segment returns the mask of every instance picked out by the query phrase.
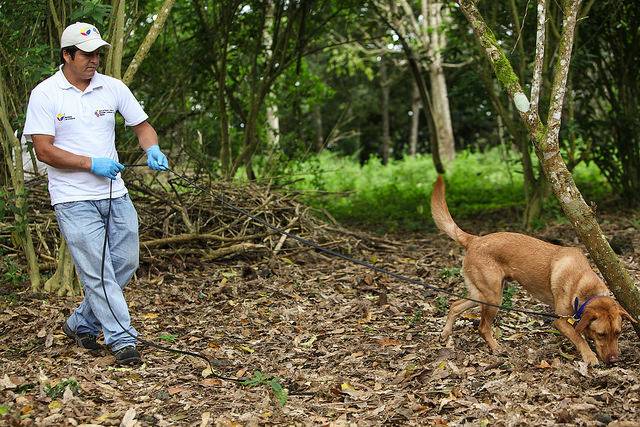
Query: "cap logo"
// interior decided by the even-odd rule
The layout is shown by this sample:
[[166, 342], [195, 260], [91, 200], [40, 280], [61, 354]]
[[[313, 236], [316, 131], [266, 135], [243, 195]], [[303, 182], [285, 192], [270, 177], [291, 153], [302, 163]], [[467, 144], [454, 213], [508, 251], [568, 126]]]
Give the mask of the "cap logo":
[[90, 28], [88, 28], [80, 30], [80, 34], [84, 36], [88, 36], [93, 32], [99, 34], [98, 30], [94, 27]]

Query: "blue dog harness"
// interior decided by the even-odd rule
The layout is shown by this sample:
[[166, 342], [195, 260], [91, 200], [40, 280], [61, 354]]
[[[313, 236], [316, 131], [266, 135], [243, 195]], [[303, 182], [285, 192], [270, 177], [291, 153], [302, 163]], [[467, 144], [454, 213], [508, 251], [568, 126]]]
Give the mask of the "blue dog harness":
[[585, 309], [588, 303], [592, 301], [594, 299], [600, 297], [598, 296], [592, 296], [588, 298], [580, 305], [579, 302], [579, 298], [577, 297], [575, 298], [574, 303], [574, 313], [571, 319], [570, 318], [572, 324], [577, 324], [581, 319]]

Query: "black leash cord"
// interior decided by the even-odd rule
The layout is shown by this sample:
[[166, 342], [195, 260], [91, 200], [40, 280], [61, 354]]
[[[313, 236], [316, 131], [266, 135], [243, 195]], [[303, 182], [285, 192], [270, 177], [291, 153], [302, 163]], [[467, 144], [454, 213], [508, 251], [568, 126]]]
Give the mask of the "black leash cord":
[[[551, 313], [547, 313], [515, 308], [510, 308], [461, 295], [446, 289], [424, 283], [422, 280], [410, 278], [374, 265], [363, 260], [356, 259], [330, 249], [325, 248], [314, 242], [303, 238], [272, 225], [265, 221], [253, 215], [247, 211], [230, 203], [225, 200], [224, 196], [219, 196], [213, 193], [211, 189], [199, 185], [189, 178], [171, 169], [165, 169], [190, 184], [191, 187], [208, 193], [215, 199], [229, 208], [251, 219], [280, 234], [284, 235], [305, 245], [313, 248], [320, 252], [325, 253], [334, 257], [343, 259], [354, 264], [360, 265], [377, 272], [394, 278], [400, 281], [420, 286], [433, 291], [443, 293], [457, 298], [471, 301], [476, 303], [501, 309], [506, 311], [517, 312], [530, 315], [555, 319], [563, 317], [572, 317], [570, 316], [561, 316]], [[142, 166], [140, 165], [129, 165], [132, 166]]]
[[[207, 363], [211, 372], [211, 375], [222, 380], [237, 382], [242, 382], [244, 379], [233, 378], [220, 375], [215, 372], [212, 361], [202, 354], [195, 352], [177, 349], [155, 343], [135, 336], [127, 329], [123, 326], [115, 314], [109, 300], [104, 282], [104, 274], [106, 251], [108, 240], [109, 226], [111, 210], [112, 196], [112, 187], [113, 181], [110, 180], [109, 200], [106, 224], [105, 229], [105, 235], [102, 252], [101, 279], [102, 288], [109, 310], [116, 321], [123, 331], [136, 340], [148, 346], [164, 351], [179, 354], [187, 355], [202, 359]], [[141, 165], [128, 165], [131, 166], [143, 166]]]
[[[443, 293], [457, 298], [471, 301], [479, 304], [493, 307], [507, 311], [554, 319], [571, 316], [559, 316], [555, 314], [507, 307], [475, 299], [435, 286], [427, 284], [420, 280], [407, 277], [374, 265], [363, 260], [356, 259], [330, 249], [325, 248], [312, 241], [286, 231], [267, 222], [253, 215], [247, 211], [226, 201], [224, 197], [214, 194], [210, 188], [203, 187], [184, 175], [168, 168], [166, 170], [188, 183], [190, 187], [208, 193], [215, 199], [225, 206], [282, 235], [286, 236], [318, 251], [350, 262], [407, 283], [420, 286], [433, 291]], [[224, 380], [238, 382], [245, 381], [242, 379], [226, 377], [215, 373], [210, 359], [200, 353], [177, 349], [161, 345], [135, 336], [119, 322], [110, 304], [104, 283], [104, 272], [112, 196], [112, 180], [110, 186], [109, 203], [102, 254], [101, 283], [106, 302], [112, 315], [122, 330], [138, 341], [146, 345], [163, 351], [192, 356], [206, 361], [214, 377]], [[138, 167], [147, 166], [146, 164], [132, 164], [125, 167]]]

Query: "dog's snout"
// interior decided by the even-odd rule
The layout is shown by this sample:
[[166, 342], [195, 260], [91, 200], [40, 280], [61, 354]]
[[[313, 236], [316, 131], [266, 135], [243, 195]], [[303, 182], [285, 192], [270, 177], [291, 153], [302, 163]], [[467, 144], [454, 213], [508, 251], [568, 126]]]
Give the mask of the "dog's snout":
[[613, 354], [606, 356], [606, 363], [608, 364], [612, 364], [617, 363], [619, 359], [619, 355]]

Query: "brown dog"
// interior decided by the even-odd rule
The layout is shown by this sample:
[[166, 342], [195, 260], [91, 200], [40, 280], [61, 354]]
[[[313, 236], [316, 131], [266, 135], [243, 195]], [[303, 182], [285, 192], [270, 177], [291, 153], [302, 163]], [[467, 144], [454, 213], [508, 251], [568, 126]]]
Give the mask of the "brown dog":
[[[618, 343], [623, 317], [636, 322], [609, 294], [608, 288], [591, 268], [586, 258], [579, 249], [551, 244], [523, 234], [502, 232], [479, 236], [469, 234], [460, 229], [452, 219], [445, 200], [445, 186], [441, 176], [437, 178], [431, 198], [432, 215], [437, 227], [467, 250], [463, 263], [463, 275], [470, 297], [497, 305], [501, 305], [503, 286], [506, 281], [514, 280], [538, 299], [550, 305], [560, 317], [554, 323], [557, 329], [573, 342], [585, 362], [594, 366], [599, 361], [583, 337], [583, 333], [594, 342], [598, 356], [606, 363], [616, 362], [620, 355]], [[479, 332], [493, 352], [499, 348], [492, 331], [492, 324], [499, 308], [482, 305]], [[441, 337], [446, 340], [451, 334], [456, 317], [465, 311], [480, 304], [462, 299], [452, 302]], [[574, 328], [570, 322], [572, 315], [580, 319]]]

